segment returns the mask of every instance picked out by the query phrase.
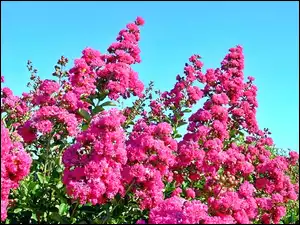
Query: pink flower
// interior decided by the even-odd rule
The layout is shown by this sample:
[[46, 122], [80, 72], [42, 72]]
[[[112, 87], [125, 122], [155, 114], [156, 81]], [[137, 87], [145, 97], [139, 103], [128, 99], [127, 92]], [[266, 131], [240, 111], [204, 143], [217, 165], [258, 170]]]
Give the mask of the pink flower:
[[182, 194], [182, 189], [179, 187], [177, 187], [172, 193], [172, 197], [175, 196], [179, 196], [180, 197], [181, 192]]
[[291, 166], [292, 165], [296, 165], [296, 164], [299, 160], [299, 154], [298, 153], [294, 151], [290, 151], [289, 153], [290, 159]]
[[283, 196], [277, 193], [273, 194], [272, 195], [272, 202], [275, 204], [283, 202]]
[[236, 211], [238, 212], [234, 213], [234, 217], [236, 221], [240, 224], [250, 224], [250, 222], [249, 218], [247, 214], [244, 210], [240, 210], [242, 211]]
[[26, 121], [24, 125], [18, 128], [18, 132], [22, 137], [24, 141], [25, 142], [29, 144], [33, 142], [35, 139], [36, 141], [37, 136], [35, 130], [32, 128], [31, 127], [32, 121]]
[[198, 100], [202, 98], [203, 94], [201, 90], [196, 86], [189, 86], [187, 89], [187, 91], [189, 98], [192, 103], [197, 102]]
[[187, 190], [186, 188], [186, 196], [189, 198], [193, 198], [191, 199], [195, 198], [196, 195], [194, 190], [192, 188], [188, 188]]
[[270, 214], [266, 213], [264, 213], [261, 218], [262, 219], [262, 223], [265, 224], [271, 224], [271, 218]]
[[254, 77], [250, 76], [248, 76], [249, 81], [254, 81], [256, 79]]
[[82, 52], [83, 56], [82, 57], [86, 62], [87, 64], [93, 68], [96, 67], [101, 67], [105, 65], [104, 61], [102, 60], [100, 52], [91, 48], [85, 48]]
[[156, 101], [152, 101], [151, 100], [150, 105], [153, 115], [157, 115], [156, 116], [160, 115], [162, 110], [162, 106]]
[[255, 191], [255, 187], [247, 181], [246, 181], [240, 186], [239, 190], [239, 194], [244, 197], [246, 198], [251, 197], [252, 197]]
[[70, 113], [66, 110], [57, 106], [43, 106], [37, 111], [35, 113], [32, 118], [33, 124], [32, 122], [32, 127], [34, 127], [44, 133], [51, 132], [53, 123], [49, 121], [51, 120], [55, 120], [60, 123], [64, 124], [67, 131], [70, 136], [77, 134], [78, 130], [77, 131], [78, 122], [75, 115], [71, 113]]
[[59, 85], [56, 81], [50, 80], [44, 80], [39, 87], [39, 91], [43, 92], [45, 94], [50, 95], [59, 90]]
[[137, 24], [135, 25], [142, 26], [143, 26], [145, 22], [143, 18], [141, 17], [137, 17], [135, 23]]
[[66, 149], [63, 155], [63, 162], [65, 166], [63, 182], [66, 186], [68, 195], [69, 195], [74, 199], [78, 199], [83, 204], [90, 201], [93, 205], [98, 204], [104, 204], [108, 199], [112, 199], [119, 193], [122, 197], [124, 194], [124, 187], [121, 181], [121, 173], [122, 165], [125, 165], [127, 161], [125, 146], [125, 138], [123, 129], [121, 126], [125, 119], [121, 112], [115, 109], [112, 109], [108, 111], [103, 111], [95, 116], [92, 120], [88, 129], [77, 135], [75, 144]]
[[154, 208], [150, 210], [149, 219], [149, 224], [195, 224], [207, 218], [207, 206], [196, 200], [192, 201], [186, 201], [182, 198], [175, 196], [162, 201], [159, 205]]
[[204, 223], [205, 224], [235, 224], [237, 223], [235, 219], [231, 216], [223, 215], [224, 216], [219, 216], [207, 217], [207, 218]]
[[228, 97], [225, 93], [220, 93], [222, 94], [215, 94], [212, 96], [212, 100], [214, 103], [219, 105], [226, 104], [229, 102], [229, 98]]
[[273, 222], [276, 224], [278, 224], [281, 218], [286, 215], [286, 208], [283, 206], [279, 206], [275, 208], [273, 216]]
[[20, 181], [26, 177], [29, 173], [32, 160], [29, 154], [25, 152], [21, 143], [19, 142], [12, 142], [8, 129], [1, 123], [1, 221], [5, 220], [7, 216], [7, 209], [8, 205], [10, 189], [14, 189], [18, 188]]
[[50, 133], [52, 131], [53, 125], [49, 120], [43, 120], [41, 121], [40, 121], [36, 123], [34, 124], [36, 125], [34, 125], [37, 130], [38, 131], [44, 134]]

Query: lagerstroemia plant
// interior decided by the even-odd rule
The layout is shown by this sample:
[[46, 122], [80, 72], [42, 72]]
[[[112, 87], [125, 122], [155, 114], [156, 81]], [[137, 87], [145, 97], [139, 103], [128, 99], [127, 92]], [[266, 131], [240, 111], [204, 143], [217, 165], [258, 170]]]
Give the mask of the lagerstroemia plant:
[[[134, 23], [130, 23], [120, 31], [115, 43], [111, 44], [105, 54], [91, 48], [83, 49], [81, 58], [75, 60], [72, 68], [66, 70], [68, 59], [62, 56], [55, 67], [54, 79], [41, 80], [29, 60], [28, 68], [31, 73], [30, 92], [18, 97], [7, 87], [1, 87], [1, 223], [158, 223], [227, 224], [296, 222], [299, 218], [298, 214], [299, 206], [299, 154], [292, 151], [287, 155], [277, 153], [268, 130], [259, 128], [256, 118], [257, 103], [256, 96], [257, 92], [253, 76], [244, 81], [244, 57], [241, 45], [231, 48], [221, 63], [221, 68], [204, 70], [200, 55], [192, 55], [184, 68], [184, 76], [178, 75], [173, 89], [165, 92], [154, 91], [152, 82], [146, 89], [131, 65], [141, 62], [139, 48], [140, 28], [145, 22], [139, 16]], [[124, 108], [120, 106], [121, 100], [133, 98], [132, 106]], [[202, 99], [204, 105], [191, 114], [191, 108]], [[187, 131], [182, 137], [178, 129], [187, 123]]]

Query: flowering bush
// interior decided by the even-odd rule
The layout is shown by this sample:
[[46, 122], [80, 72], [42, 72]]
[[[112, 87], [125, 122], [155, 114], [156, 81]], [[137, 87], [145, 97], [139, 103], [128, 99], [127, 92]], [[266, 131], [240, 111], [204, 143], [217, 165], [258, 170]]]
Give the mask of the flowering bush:
[[[288, 223], [299, 223], [299, 154], [292, 151], [287, 154], [280, 154], [275, 147], [268, 129], [260, 129], [256, 119], [257, 102], [256, 98], [257, 90], [253, 77], [244, 78], [244, 57], [241, 45], [231, 48], [221, 63], [220, 68], [204, 70], [200, 55], [192, 55], [184, 68], [184, 76], [177, 75], [174, 87], [168, 92], [154, 91], [152, 81], [146, 89], [131, 65], [141, 62], [139, 45], [141, 27], [145, 21], [139, 17], [119, 32], [116, 42], [110, 45], [105, 54], [91, 48], [83, 49], [81, 58], [75, 60], [73, 66], [67, 70], [68, 59], [62, 56], [55, 67], [54, 79], [41, 80], [29, 60], [28, 68], [31, 73], [30, 92], [18, 97], [7, 87], [1, 87], [1, 223], [130, 223], [145, 224], [176, 223], [207, 224]], [[121, 108], [122, 100], [132, 98], [132, 106]], [[192, 107], [201, 100], [205, 101], [203, 106], [192, 113]], [[188, 126], [185, 135], [180, 134], [184, 124]]]

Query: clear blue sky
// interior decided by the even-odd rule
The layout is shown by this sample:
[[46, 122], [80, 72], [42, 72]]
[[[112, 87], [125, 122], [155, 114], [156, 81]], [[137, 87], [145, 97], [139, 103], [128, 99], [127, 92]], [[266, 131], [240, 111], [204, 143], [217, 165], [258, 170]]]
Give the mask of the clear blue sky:
[[271, 130], [273, 139], [278, 147], [289, 148], [299, 151], [299, 9], [299, 2], [1, 2], [1, 74], [5, 76], [7, 85], [18, 95], [27, 90], [26, 86], [29, 76], [25, 65], [28, 59], [32, 60], [40, 75], [43, 79], [50, 78], [57, 60], [62, 54], [71, 59], [79, 57], [83, 48], [90, 47], [105, 52], [107, 47], [114, 41], [120, 29], [138, 16], [142, 16], [146, 22], [141, 34], [142, 63], [134, 67], [139, 73], [140, 78], [147, 84], [152, 79], [160, 90], [169, 90], [173, 85], [177, 74], [182, 73], [184, 64], [190, 55], [197, 53], [201, 55], [206, 68], [218, 67], [229, 48], [239, 44], [244, 47], [245, 61], [245, 76], [251, 75], [257, 78], [255, 82], [258, 87], [258, 121], [261, 128], [267, 127]]

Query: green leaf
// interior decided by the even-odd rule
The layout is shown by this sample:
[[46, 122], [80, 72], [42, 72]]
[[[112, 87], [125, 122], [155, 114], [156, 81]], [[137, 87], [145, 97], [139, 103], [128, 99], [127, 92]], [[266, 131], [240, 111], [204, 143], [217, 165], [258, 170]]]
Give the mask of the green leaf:
[[59, 213], [60, 215], [64, 215], [68, 210], [68, 205], [64, 203], [61, 203], [59, 207]]
[[61, 167], [57, 167], [56, 170], [59, 174], [60, 173], [64, 171], [63, 170]]
[[79, 109], [78, 112], [87, 122], [90, 122], [91, 118], [89, 113], [85, 110], [83, 109]]
[[58, 214], [60, 213], [54, 212], [50, 215], [50, 218], [54, 220], [54, 221], [61, 222], [62, 222], [62, 219], [60, 215]]
[[184, 110], [181, 112], [187, 113], [192, 112], [192, 110], [188, 108]]
[[89, 125], [87, 124], [83, 124], [82, 127], [83, 132], [84, 131], [88, 129]]
[[292, 213], [290, 218], [289, 219], [289, 223], [291, 224], [296, 222], [295, 217], [294, 219], [294, 214]]
[[38, 221], [37, 217], [35, 212], [33, 212], [31, 218], [35, 220], [36, 221]]
[[92, 105], [94, 105], [94, 102], [89, 98], [83, 98], [85, 99], [80, 99], [91, 104]]
[[92, 114], [95, 115], [100, 112], [104, 110], [105, 109], [101, 106], [97, 106], [92, 110]]
[[238, 134], [242, 136], [243, 137], [244, 137], [244, 133], [242, 131], [238, 131]]
[[185, 190], [188, 186], [188, 182], [184, 181], [182, 184], [182, 189], [184, 189]]
[[38, 172], [36, 173], [38, 178], [41, 183], [47, 183], [46, 180], [44, 176], [41, 172]]
[[30, 189], [33, 194], [37, 194], [36, 193], [40, 186], [38, 185], [40, 184], [35, 184], [32, 189]]
[[183, 126], [184, 125], [188, 123], [183, 121], [181, 122], [179, 122], [177, 127]]
[[20, 208], [16, 208], [14, 211], [14, 213], [18, 213], [22, 211], [22, 209]]
[[177, 133], [174, 135], [174, 138], [181, 138], [183, 136], [181, 134]]
[[109, 92], [108, 90], [103, 91], [105, 92], [99, 93], [97, 97], [99, 101], [101, 101], [105, 99]]
[[61, 182], [60, 182], [55, 186], [59, 189], [61, 189], [63, 187], [63, 183]]
[[134, 125], [134, 123], [135, 122], [131, 121], [126, 124], [130, 125]]
[[236, 132], [235, 130], [231, 130], [230, 132], [230, 136], [231, 138], [235, 136]]
[[108, 101], [100, 105], [103, 107], [104, 106], [116, 106], [116, 104], [115, 103], [111, 101]]

